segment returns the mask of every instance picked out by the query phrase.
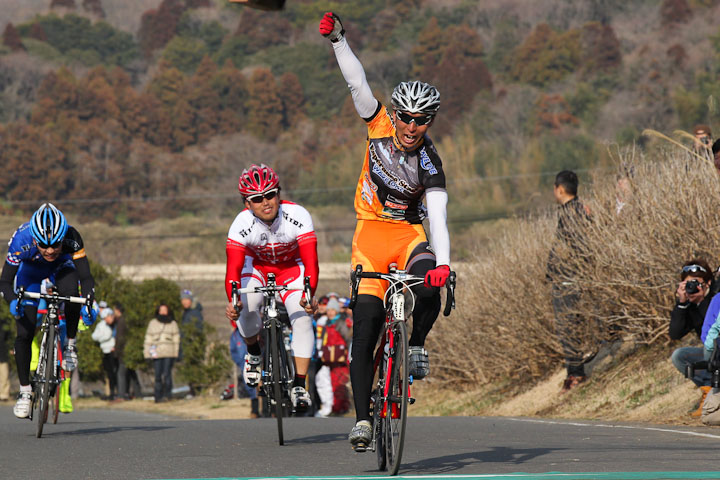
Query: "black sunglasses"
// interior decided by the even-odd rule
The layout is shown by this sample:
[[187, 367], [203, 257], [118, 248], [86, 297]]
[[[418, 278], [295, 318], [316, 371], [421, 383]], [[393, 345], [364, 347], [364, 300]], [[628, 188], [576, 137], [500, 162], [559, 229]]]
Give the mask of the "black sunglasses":
[[257, 194], [246, 197], [246, 200], [255, 204], [260, 204], [264, 200], [262, 199], [271, 200], [277, 196], [279, 189], [275, 188], [260, 194]]
[[47, 245], [41, 242], [38, 242], [38, 246], [39, 246], [44, 249], [52, 248], [57, 250], [61, 246], [62, 242], [63, 241], [59, 241], [51, 245]]
[[706, 269], [699, 265], [694, 264], [692, 265], [688, 265], [683, 267], [682, 270], [683, 273], [694, 273], [701, 272], [706, 273], [707, 271]]
[[410, 124], [411, 122], [415, 122], [417, 126], [422, 126], [428, 124], [433, 120], [434, 116], [432, 115], [427, 115], [418, 117], [414, 117], [407, 113], [397, 110], [395, 110], [397, 116], [403, 123]]

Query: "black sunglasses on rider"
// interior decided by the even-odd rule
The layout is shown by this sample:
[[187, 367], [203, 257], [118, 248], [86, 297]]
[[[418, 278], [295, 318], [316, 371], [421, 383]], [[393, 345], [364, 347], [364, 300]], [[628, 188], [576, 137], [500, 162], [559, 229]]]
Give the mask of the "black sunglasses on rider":
[[410, 124], [411, 122], [415, 122], [417, 126], [422, 126], [428, 124], [433, 120], [434, 116], [432, 115], [427, 115], [416, 117], [414, 117], [407, 113], [397, 110], [395, 110], [397, 116], [403, 123]]
[[37, 242], [38, 246], [44, 249], [52, 248], [57, 250], [58, 249], [59, 249], [62, 243], [62, 241], [59, 241], [51, 245], [47, 245], [41, 242]]
[[257, 204], [262, 203], [263, 199], [271, 200], [277, 196], [279, 189], [275, 188], [262, 193], [253, 195], [246, 197], [246, 200], [252, 203]]
[[701, 266], [696, 264], [691, 265], [683, 266], [682, 271], [684, 273], [695, 273], [700, 272], [707, 273], [707, 270]]

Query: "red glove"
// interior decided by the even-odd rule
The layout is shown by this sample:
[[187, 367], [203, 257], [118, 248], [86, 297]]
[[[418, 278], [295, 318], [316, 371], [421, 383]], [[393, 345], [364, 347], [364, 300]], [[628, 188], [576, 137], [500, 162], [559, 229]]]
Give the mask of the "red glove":
[[428, 271], [425, 277], [424, 286], [429, 288], [432, 287], [440, 287], [444, 286], [449, 275], [450, 269], [448, 265], [441, 265], [433, 269]]
[[331, 12], [326, 12], [319, 24], [319, 30], [322, 35], [333, 42], [337, 42], [345, 32], [339, 17]]

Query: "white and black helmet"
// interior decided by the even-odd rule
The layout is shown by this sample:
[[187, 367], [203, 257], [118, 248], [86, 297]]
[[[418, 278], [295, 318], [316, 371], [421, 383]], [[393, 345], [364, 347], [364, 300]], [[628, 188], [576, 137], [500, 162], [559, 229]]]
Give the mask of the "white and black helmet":
[[391, 102], [392, 106], [397, 110], [412, 113], [435, 115], [439, 109], [440, 105], [440, 95], [437, 89], [433, 86], [420, 81], [411, 81], [409, 82], [402, 82], [396, 86], [392, 93]]

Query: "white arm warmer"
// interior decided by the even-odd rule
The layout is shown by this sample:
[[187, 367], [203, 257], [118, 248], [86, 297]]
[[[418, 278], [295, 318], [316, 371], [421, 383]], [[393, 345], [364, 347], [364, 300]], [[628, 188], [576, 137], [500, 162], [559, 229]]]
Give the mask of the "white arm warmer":
[[436, 265], [450, 265], [450, 243], [449, 234], [447, 226], [447, 208], [448, 196], [445, 190], [434, 189], [426, 192], [425, 196], [427, 207], [431, 240], [431, 246], [433, 247], [436, 257]]
[[339, 41], [332, 43], [338, 64], [345, 79], [350, 89], [352, 98], [357, 112], [364, 119], [370, 118], [377, 111], [378, 101], [373, 95], [369, 85], [362, 65], [349, 46], [347, 40], [343, 37]]

